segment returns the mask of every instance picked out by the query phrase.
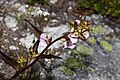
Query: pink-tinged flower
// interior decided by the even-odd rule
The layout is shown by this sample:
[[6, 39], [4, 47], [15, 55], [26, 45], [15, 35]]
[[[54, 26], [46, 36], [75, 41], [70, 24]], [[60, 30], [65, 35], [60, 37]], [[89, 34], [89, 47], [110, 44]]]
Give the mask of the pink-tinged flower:
[[83, 34], [83, 35], [85, 38], [86, 40], [89, 36], [89, 32], [87, 31], [86, 30]]
[[74, 44], [77, 43], [79, 41], [83, 41], [85, 38], [85, 40], [89, 37], [89, 33], [88, 28], [86, 25], [82, 26], [81, 24], [84, 24], [79, 20], [75, 20], [75, 21], [77, 24], [77, 26], [73, 24], [72, 27], [71, 27], [69, 32], [65, 39], [66, 39], [66, 42], [64, 44], [64, 48], [67, 48], [74, 49], [76, 45]]
[[64, 48], [63, 49], [67, 48], [72, 49], [73, 49], [77, 46], [75, 44], [69, 43], [69, 44], [66, 42], [64, 42]]
[[48, 40], [48, 36], [44, 33], [43, 32], [40, 36], [40, 40], [39, 38], [40, 42], [40, 44], [43, 45], [47, 45]]
[[[82, 39], [86, 38], [84, 39], [88, 39], [89, 35], [89, 32], [87, 31], [83, 33], [84, 38], [82, 36]], [[79, 38], [78, 42], [79, 41], [84, 41]]]
[[87, 30], [86, 32], [84, 28], [82, 31], [83, 36], [82, 37], [84, 36], [85, 39], [88, 39], [89, 35], [89, 32]]
[[68, 33], [69, 40], [70, 38], [71, 43], [75, 43], [78, 42], [78, 35], [77, 37], [74, 33], [70, 33], [69, 35]]
[[49, 40], [50, 40], [46, 34], [44, 33], [43, 32], [40, 36], [40, 40], [39, 38], [40, 41], [38, 49], [38, 53], [39, 53], [49, 44]]
[[64, 44], [64, 49], [67, 48], [74, 49], [76, 47], [75, 43], [78, 42], [78, 36], [77, 36], [73, 33], [69, 33], [68, 36], [69, 40], [67, 40]]
[[75, 22], [78, 24], [76, 25], [80, 25], [80, 20], [75, 20]]
[[49, 37], [44, 33], [43, 32], [40, 36], [40, 39], [45, 39], [45, 40]]

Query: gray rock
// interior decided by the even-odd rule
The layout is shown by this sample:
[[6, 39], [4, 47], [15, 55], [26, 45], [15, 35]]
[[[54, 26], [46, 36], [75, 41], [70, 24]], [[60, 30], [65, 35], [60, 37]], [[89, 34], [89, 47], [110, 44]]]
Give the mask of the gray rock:
[[18, 22], [17, 21], [14, 17], [10, 16], [6, 16], [4, 20], [6, 25], [8, 28], [13, 30], [14, 31], [15, 31], [19, 28], [17, 27], [16, 27]]

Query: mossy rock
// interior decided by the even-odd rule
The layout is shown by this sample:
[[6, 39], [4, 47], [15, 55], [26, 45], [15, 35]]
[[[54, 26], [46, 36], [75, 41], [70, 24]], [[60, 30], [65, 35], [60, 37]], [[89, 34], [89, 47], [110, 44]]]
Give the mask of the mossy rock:
[[78, 45], [76, 50], [77, 50], [79, 54], [86, 55], [90, 56], [93, 55], [94, 51], [93, 48], [89, 48], [79, 44], [80, 45]]
[[78, 60], [74, 58], [70, 58], [68, 59], [67, 59], [65, 63], [68, 68], [83, 68], [85, 66], [83, 62], [81, 61], [76, 61]]
[[101, 34], [105, 33], [106, 30], [101, 26], [97, 26], [94, 28], [93, 26], [91, 33], [97, 34]]
[[65, 75], [71, 75], [75, 74], [75, 72], [71, 70], [72, 69], [65, 67], [67, 66], [61, 66], [60, 69]]
[[88, 39], [89, 42], [93, 44], [96, 44], [96, 39], [93, 37], [92, 37]]
[[105, 50], [109, 52], [113, 51], [112, 50], [112, 45], [110, 44], [106, 41], [101, 41], [100, 44], [101, 47]]

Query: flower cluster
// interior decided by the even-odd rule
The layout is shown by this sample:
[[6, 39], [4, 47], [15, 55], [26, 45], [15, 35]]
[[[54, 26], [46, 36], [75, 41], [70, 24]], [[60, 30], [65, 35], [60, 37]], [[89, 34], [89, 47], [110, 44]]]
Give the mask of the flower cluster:
[[68, 34], [66, 38], [65, 37], [66, 40], [64, 44], [65, 44], [64, 48], [67, 48], [74, 49], [76, 45], [74, 44], [77, 43], [79, 41], [84, 41], [89, 37], [89, 33], [91, 26], [89, 21], [85, 21], [75, 20], [73, 24], [71, 22], [71, 26]]

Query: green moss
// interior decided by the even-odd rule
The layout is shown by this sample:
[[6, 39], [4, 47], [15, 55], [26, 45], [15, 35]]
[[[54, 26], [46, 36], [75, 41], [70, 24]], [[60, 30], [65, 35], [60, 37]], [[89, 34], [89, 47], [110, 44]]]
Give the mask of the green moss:
[[86, 55], [92, 55], [94, 52], [93, 48], [88, 48], [84, 46], [79, 44], [77, 47], [77, 52], [78, 50], [79, 54]]
[[96, 39], [93, 37], [92, 37], [88, 39], [89, 42], [93, 44], [96, 44]]
[[105, 50], [110, 52], [111, 50], [112, 52], [112, 45], [110, 44], [106, 41], [101, 41], [100, 44], [101, 47]]
[[71, 70], [72, 69], [65, 67], [67, 66], [61, 66], [60, 69], [65, 75], [71, 75], [75, 74], [75, 72]]
[[72, 68], [80, 68], [84, 67], [84, 65], [82, 61], [77, 61], [77, 59], [73, 58], [69, 58], [68, 60], [67, 58], [65, 65], [66, 63], [67, 67]]
[[93, 27], [91, 32], [95, 34], [101, 34], [105, 32], [105, 29], [101, 26], [96, 26], [94, 29]]

